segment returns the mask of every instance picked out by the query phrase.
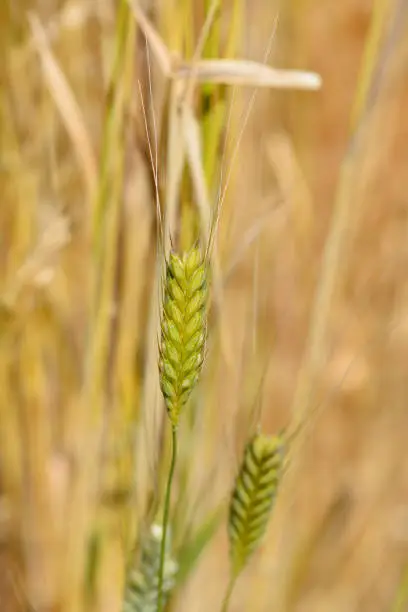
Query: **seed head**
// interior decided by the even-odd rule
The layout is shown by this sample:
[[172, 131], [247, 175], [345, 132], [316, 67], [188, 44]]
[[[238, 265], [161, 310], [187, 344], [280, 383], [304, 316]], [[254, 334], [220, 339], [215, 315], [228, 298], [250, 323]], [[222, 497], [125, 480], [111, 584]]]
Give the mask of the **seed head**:
[[[162, 526], [154, 522], [150, 528], [149, 532], [143, 537], [139, 563], [135, 567], [131, 568], [126, 581], [122, 612], [155, 612], [157, 607], [158, 581], [157, 575], [160, 558], [160, 550], [162, 539]], [[164, 573], [163, 592], [166, 597], [174, 587], [178, 568], [171, 556], [169, 539], [166, 543], [166, 555], [164, 569]]]
[[246, 564], [250, 556], [258, 546], [266, 529], [281, 478], [284, 458], [284, 445], [282, 436], [268, 436], [261, 434], [257, 434], [250, 440], [245, 449], [243, 461], [235, 484], [230, 503], [228, 531], [233, 575], [237, 576]]
[[198, 380], [204, 358], [206, 335], [206, 307], [208, 290], [207, 283], [207, 266], [198, 247], [194, 247], [189, 251], [181, 256], [171, 252], [167, 263], [164, 287], [163, 306], [161, 322], [160, 357], [159, 361], [160, 383], [169, 416], [173, 426], [177, 426], [180, 414]]

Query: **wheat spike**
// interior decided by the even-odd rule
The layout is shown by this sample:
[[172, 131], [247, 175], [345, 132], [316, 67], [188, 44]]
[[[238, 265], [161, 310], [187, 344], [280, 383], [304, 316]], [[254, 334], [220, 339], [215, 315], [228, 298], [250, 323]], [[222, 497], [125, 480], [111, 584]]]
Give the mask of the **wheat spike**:
[[284, 457], [284, 444], [282, 436], [268, 436], [261, 434], [256, 434], [246, 446], [243, 460], [230, 501], [229, 520], [228, 527], [232, 568], [232, 575], [236, 577], [245, 566], [250, 556], [258, 546], [263, 535], [266, 530], [267, 524], [276, 496], [282, 473]]
[[[157, 604], [158, 584], [158, 570], [160, 558], [160, 550], [163, 533], [161, 525], [153, 523], [147, 535], [143, 540], [139, 565], [130, 570], [126, 583], [122, 612], [155, 612]], [[163, 593], [166, 598], [174, 586], [177, 569], [177, 565], [171, 557], [169, 544], [167, 539], [166, 546], [166, 556], [164, 568]]]
[[171, 251], [166, 267], [161, 325], [160, 357], [159, 361], [160, 383], [166, 406], [173, 427], [177, 427], [180, 412], [186, 403], [199, 377], [204, 358], [206, 335], [206, 306], [208, 289], [207, 276], [207, 266], [198, 247], [194, 247], [182, 256], [180, 256]]

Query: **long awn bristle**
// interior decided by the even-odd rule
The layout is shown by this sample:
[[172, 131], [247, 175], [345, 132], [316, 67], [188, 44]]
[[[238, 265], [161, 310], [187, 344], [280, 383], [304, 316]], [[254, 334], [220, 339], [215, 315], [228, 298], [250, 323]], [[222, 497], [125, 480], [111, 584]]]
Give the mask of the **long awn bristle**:
[[[125, 587], [124, 599], [122, 612], [152, 612], [156, 611], [158, 591], [158, 571], [160, 559], [160, 552], [163, 533], [162, 527], [156, 523], [153, 523], [147, 535], [143, 540], [140, 561], [137, 567], [131, 568], [128, 575]], [[177, 572], [177, 565], [171, 556], [169, 543], [167, 540], [166, 545], [166, 555], [164, 567], [163, 584], [162, 588], [164, 597], [168, 596], [175, 584], [175, 580]]]
[[277, 493], [282, 474], [284, 458], [284, 442], [282, 436], [268, 436], [261, 434], [256, 434], [246, 446], [242, 463], [231, 498], [230, 504], [228, 530], [229, 534], [232, 571], [233, 576], [237, 576], [246, 564], [250, 556], [258, 546], [266, 530], [267, 525]]
[[207, 274], [207, 265], [198, 246], [193, 248], [182, 256], [180, 256], [171, 251], [166, 267], [161, 325], [160, 356], [159, 363], [160, 383], [166, 406], [173, 427], [177, 426], [180, 414], [198, 380], [204, 359], [206, 335], [206, 309], [208, 289]]

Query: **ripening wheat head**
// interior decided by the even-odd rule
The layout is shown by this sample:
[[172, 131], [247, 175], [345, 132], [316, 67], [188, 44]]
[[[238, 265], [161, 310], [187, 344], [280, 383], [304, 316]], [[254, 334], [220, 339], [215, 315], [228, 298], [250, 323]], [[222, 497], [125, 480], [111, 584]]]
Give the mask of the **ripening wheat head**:
[[[157, 605], [158, 583], [157, 575], [160, 557], [160, 551], [163, 534], [162, 526], [154, 522], [148, 533], [143, 540], [139, 565], [131, 568], [126, 581], [124, 598], [122, 612], [155, 612]], [[167, 597], [174, 586], [178, 567], [171, 555], [169, 540], [166, 543], [165, 555], [163, 589], [163, 594]]]
[[257, 434], [250, 440], [245, 449], [243, 461], [231, 496], [228, 527], [232, 568], [233, 575], [237, 576], [244, 567], [253, 551], [257, 548], [265, 531], [281, 479], [284, 457], [284, 444], [282, 436], [268, 436], [261, 434]]
[[208, 290], [207, 275], [207, 265], [198, 247], [194, 247], [189, 251], [181, 256], [171, 252], [166, 267], [161, 325], [160, 356], [159, 363], [160, 383], [166, 406], [173, 427], [177, 426], [180, 413], [198, 380], [204, 358], [206, 334], [206, 307]]

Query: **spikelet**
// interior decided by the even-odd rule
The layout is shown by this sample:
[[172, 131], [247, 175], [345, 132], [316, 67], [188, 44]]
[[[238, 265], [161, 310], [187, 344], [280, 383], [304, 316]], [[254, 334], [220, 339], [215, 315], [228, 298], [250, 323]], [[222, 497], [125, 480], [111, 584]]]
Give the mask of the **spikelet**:
[[268, 436], [261, 434], [256, 434], [246, 446], [242, 465], [236, 480], [230, 503], [228, 527], [232, 568], [232, 575], [236, 577], [245, 566], [250, 556], [258, 546], [265, 531], [281, 479], [284, 457], [284, 444], [282, 436]]
[[[131, 568], [126, 581], [123, 606], [123, 612], [155, 612], [157, 606], [158, 584], [158, 572], [160, 557], [160, 550], [163, 532], [160, 524], [153, 523], [147, 535], [143, 540], [139, 566], [135, 568]], [[165, 599], [174, 586], [177, 570], [177, 565], [171, 557], [170, 553], [169, 540], [166, 541], [166, 555], [164, 569], [163, 592]]]
[[198, 380], [204, 358], [206, 335], [206, 306], [208, 289], [207, 284], [207, 266], [198, 247], [194, 247], [181, 257], [173, 252], [170, 253], [166, 268], [161, 325], [160, 356], [159, 362], [160, 382], [162, 392], [164, 396], [167, 410], [173, 427], [177, 427], [180, 414]]

